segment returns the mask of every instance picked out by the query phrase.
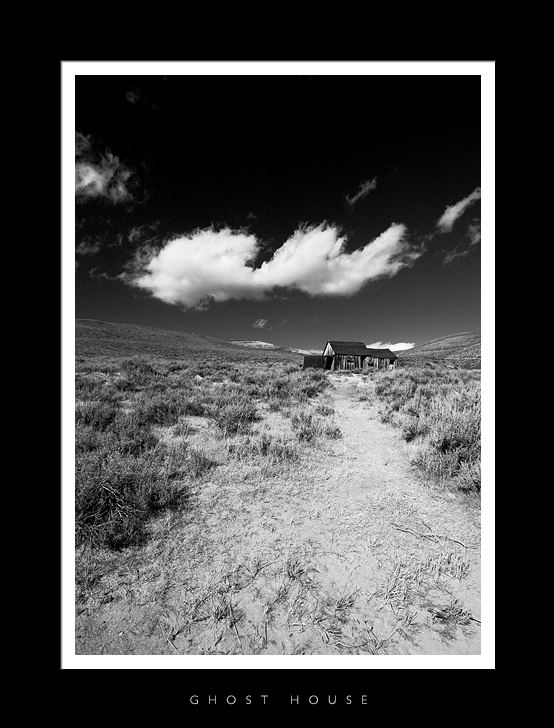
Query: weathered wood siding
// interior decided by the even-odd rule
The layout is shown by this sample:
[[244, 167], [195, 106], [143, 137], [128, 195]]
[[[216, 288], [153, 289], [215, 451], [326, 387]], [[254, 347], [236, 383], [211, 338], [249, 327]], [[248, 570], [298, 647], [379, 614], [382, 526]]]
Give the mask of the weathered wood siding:
[[366, 369], [370, 367], [374, 367], [378, 369], [383, 369], [396, 368], [396, 359], [372, 357], [370, 356], [359, 356], [335, 355], [332, 362], [331, 370], [336, 371], [360, 369]]

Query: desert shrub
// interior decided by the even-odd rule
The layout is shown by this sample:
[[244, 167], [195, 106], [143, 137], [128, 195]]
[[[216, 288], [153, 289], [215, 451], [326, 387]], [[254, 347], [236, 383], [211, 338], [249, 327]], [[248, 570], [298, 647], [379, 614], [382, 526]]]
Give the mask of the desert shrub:
[[313, 397], [322, 392], [329, 386], [329, 379], [323, 370], [313, 369], [308, 369], [302, 372], [301, 387], [301, 391], [309, 398]]
[[121, 377], [114, 380], [114, 387], [122, 391], [132, 391], [140, 389], [144, 387], [154, 385], [163, 378], [163, 374], [155, 368], [146, 360], [140, 357], [134, 357], [124, 361], [121, 366]]
[[186, 438], [195, 430], [189, 422], [185, 420], [181, 420], [174, 426], [172, 432], [174, 437]]
[[76, 425], [83, 425], [91, 427], [98, 430], [104, 430], [108, 428], [114, 420], [119, 410], [117, 406], [113, 403], [107, 402], [85, 402], [77, 405], [75, 415], [76, 421]]
[[414, 445], [412, 460], [426, 475], [441, 482], [450, 481], [462, 491], [480, 491], [480, 452], [481, 442], [480, 419], [480, 385], [478, 373], [460, 370], [417, 368], [413, 367], [406, 371], [385, 373], [375, 387], [376, 394], [387, 404], [381, 415], [383, 422], [391, 422], [402, 429], [403, 437]]
[[323, 434], [328, 438], [333, 439], [338, 439], [342, 438], [342, 433], [338, 425], [333, 423], [329, 424], [326, 424], [324, 428]]
[[240, 442], [232, 443], [228, 451], [240, 459], [247, 459], [253, 457], [257, 457], [262, 458], [271, 463], [282, 465], [295, 462], [299, 459], [299, 452], [296, 443], [288, 437], [276, 437], [266, 432], [264, 432], [247, 438]]
[[75, 449], [76, 453], [84, 452], [96, 449], [99, 445], [100, 434], [99, 431], [88, 425], [81, 425], [76, 427], [75, 438]]
[[157, 376], [158, 374], [157, 370], [147, 361], [140, 357], [135, 357], [122, 362], [121, 370], [128, 379], [132, 380], [136, 383], [147, 383]]
[[112, 438], [106, 441], [106, 446], [110, 445], [114, 448], [126, 454], [132, 454], [136, 455], [146, 450], [154, 448], [158, 442], [158, 438], [154, 435], [149, 427], [145, 427], [133, 413], [120, 413], [116, 418], [111, 428], [106, 434], [106, 438]]
[[90, 401], [99, 401], [115, 403], [119, 402], [123, 397], [122, 392], [118, 388], [108, 381], [91, 378], [87, 376], [77, 375], [75, 383], [76, 391], [76, 399]]
[[326, 409], [331, 411], [323, 418], [306, 409], [300, 411], [293, 415], [291, 420], [293, 431], [298, 440], [306, 442], [311, 442], [320, 437], [326, 437], [332, 439], [337, 439], [343, 436], [340, 429], [334, 421], [329, 421], [328, 415], [334, 412], [328, 408]]
[[481, 474], [480, 461], [476, 460], [473, 462], [462, 462], [459, 466], [455, 478], [455, 484], [458, 489], [465, 492], [480, 491], [481, 489]]
[[162, 393], [155, 393], [140, 399], [135, 412], [136, 419], [142, 426], [151, 425], [175, 425], [181, 416], [187, 415], [194, 416], [200, 416], [206, 414], [206, 406], [205, 401], [209, 401], [209, 395], [205, 395], [201, 392], [192, 392], [168, 389]]
[[168, 467], [163, 449], [154, 450], [141, 457], [121, 453], [107, 446], [81, 455], [77, 460], [75, 496], [76, 510], [76, 538], [78, 544], [85, 542], [117, 549], [140, 542], [144, 539], [146, 522], [151, 514], [162, 509], [179, 507], [189, 494], [186, 484], [175, 480]]
[[266, 456], [272, 461], [282, 464], [296, 462], [299, 458], [299, 453], [295, 443], [289, 439], [284, 437], [279, 438], [272, 438], [266, 450]]
[[76, 453], [84, 452], [100, 448], [124, 454], [136, 455], [146, 450], [154, 448], [158, 442], [158, 438], [154, 436], [150, 428], [141, 424], [132, 413], [124, 413], [120, 411], [106, 428], [98, 429], [86, 424], [80, 424], [76, 429]]
[[283, 401], [281, 398], [277, 397], [271, 397], [268, 401], [268, 406], [270, 411], [275, 412], [279, 411], [282, 409], [283, 405]]
[[319, 414], [323, 416], [330, 416], [334, 415], [335, 412], [333, 408], [323, 403], [321, 403], [316, 406], [315, 411]]
[[188, 450], [187, 466], [189, 469], [191, 474], [196, 477], [200, 477], [204, 475], [213, 468], [217, 466], [218, 462], [203, 451], [192, 448]]
[[207, 396], [203, 397], [202, 393], [197, 392], [188, 396], [184, 405], [184, 414], [191, 416], [205, 416], [207, 413], [206, 403], [211, 399]]
[[309, 412], [302, 411], [292, 416], [292, 426], [296, 436], [300, 441], [311, 442], [323, 433], [324, 427], [323, 420]]
[[207, 408], [209, 417], [214, 420], [225, 436], [248, 432], [250, 430], [252, 423], [259, 419], [255, 405], [251, 400], [244, 398], [232, 399], [232, 400], [225, 398], [210, 404]]
[[176, 424], [179, 418], [185, 411], [185, 402], [183, 398], [179, 393], [171, 392], [167, 392], [163, 394], [159, 394], [140, 400], [134, 414], [137, 422], [142, 426], [153, 425], [169, 425]]

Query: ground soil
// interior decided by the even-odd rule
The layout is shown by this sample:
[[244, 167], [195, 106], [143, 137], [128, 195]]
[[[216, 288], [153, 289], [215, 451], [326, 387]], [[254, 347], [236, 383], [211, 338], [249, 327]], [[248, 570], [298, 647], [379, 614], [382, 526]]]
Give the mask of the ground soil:
[[[410, 465], [408, 447], [397, 429], [380, 421], [379, 404], [374, 395], [360, 402], [360, 391], [374, 391], [360, 376], [331, 375], [334, 387], [319, 398], [332, 407], [343, 438], [323, 441], [305, 450], [300, 462], [284, 470], [246, 470], [230, 459], [195, 486], [188, 510], [153, 521], [150, 541], [145, 546], [118, 554], [105, 554], [90, 567], [96, 574], [89, 592], [77, 603], [76, 652], [83, 654], [478, 654], [480, 649], [480, 528], [478, 504], [457, 493], [424, 481]], [[291, 423], [279, 414], [268, 414], [264, 427], [281, 432]], [[211, 444], [209, 427], [198, 422], [196, 437], [206, 445]]]

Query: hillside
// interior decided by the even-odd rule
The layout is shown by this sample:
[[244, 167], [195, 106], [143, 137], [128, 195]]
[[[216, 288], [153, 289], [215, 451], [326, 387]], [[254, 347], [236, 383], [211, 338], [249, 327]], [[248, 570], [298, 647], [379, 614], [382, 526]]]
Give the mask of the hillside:
[[481, 364], [481, 338], [479, 333], [471, 332], [465, 332], [438, 338], [417, 346], [409, 350], [396, 352], [401, 361], [418, 363], [433, 362], [441, 362], [447, 365], [462, 367], [471, 369], [480, 368]]
[[231, 340], [229, 343], [240, 346], [261, 349], [278, 349], [274, 344], [267, 342], [255, 340]]
[[219, 339], [198, 334], [167, 330], [132, 324], [113, 323], [87, 319], [77, 319], [75, 336], [76, 356], [133, 356], [142, 354], [169, 358], [186, 356], [195, 358], [206, 352], [217, 354], [233, 359], [283, 359], [291, 361], [300, 361], [300, 357], [284, 350], [254, 350]]

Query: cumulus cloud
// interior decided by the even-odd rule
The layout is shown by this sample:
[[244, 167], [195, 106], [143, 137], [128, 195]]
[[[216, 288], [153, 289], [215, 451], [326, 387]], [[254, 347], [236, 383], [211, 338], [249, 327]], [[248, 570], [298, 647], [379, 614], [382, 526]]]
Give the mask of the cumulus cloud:
[[254, 263], [263, 245], [254, 235], [239, 231], [206, 229], [168, 241], [159, 250], [139, 250], [126, 275], [127, 282], [149, 292], [157, 299], [186, 308], [205, 306], [209, 301], [221, 302], [231, 299], [261, 299], [276, 288], [299, 290], [311, 296], [347, 296], [355, 294], [369, 281], [384, 277], [392, 277], [404, 268], [411, 265], [422, 254], [422, 250], [411, 246], [407, 240], [406, 227], [401, 224], [393, 224], [378, 237], [361, 248], [350, 253], [345, 252], [346, 237], [340, 237], [338, 228], [322, 224], [316, 227], [301, 227], [277, 249], [270, 260], [254, 268]]
[[481, 195], [481, 189], [478, 187], [466, 197], [454, 204], [446, 207], [444, 212], [435, 225], [443, 232], [447, 232], [451, 231], [455, 223], [473, 203], [480, 199]]
[[121, 162], [119, 158], [107, 150], [102, 154], [96, 151], [91, 138], [77, 132], [76, 136], [75, 151], [76, 156], [75, 167], [75, 191], [76, 197], [82, 200], [98, 198], [104, 198], [115, 204], [130, 201], [133, 197], [128, 187], [133, 172]]
[[367, 348], [384, 348], [388, 349], [392, 351], [399, 351], [411, 349], [415, 346], [415, 342], [385, 343], [378, 341], [367, 345]]
[[261, 319], [258, 319], [252, 324], [253, 328], [263, 329], [263, 328], [267, 326], [268, 322], [268, 320], [263, 318], [259, 318]]
[[372, 191], [377, 188], [377, 177], [372, 178], [374, 179], [367, 180], [362, 183], [355, 194], [351, 195], [347, 194], [345, 197], [347, 204], [351, 206], [355, 205], [359, 200], [365, 197]]

